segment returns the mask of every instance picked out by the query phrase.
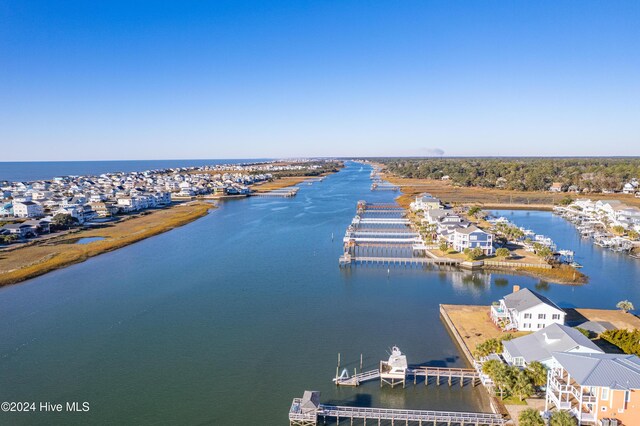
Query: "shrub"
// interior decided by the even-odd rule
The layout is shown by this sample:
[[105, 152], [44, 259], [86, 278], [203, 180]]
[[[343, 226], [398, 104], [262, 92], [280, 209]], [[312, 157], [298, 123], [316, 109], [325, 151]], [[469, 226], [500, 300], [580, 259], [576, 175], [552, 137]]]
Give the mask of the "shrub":
[[505, 248], [498, 248], [495, 253], [497, 257], [505, 258], [510, 256], [510, 252], [509, 249]]

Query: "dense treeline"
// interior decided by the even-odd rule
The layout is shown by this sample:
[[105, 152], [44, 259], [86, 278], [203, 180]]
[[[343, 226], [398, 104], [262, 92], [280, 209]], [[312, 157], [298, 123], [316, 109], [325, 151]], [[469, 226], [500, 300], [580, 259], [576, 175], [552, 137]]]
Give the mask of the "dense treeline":
[[606, 331], [600, 335], [601, 338], [615, 345], [627, 354], [632, 354], [640, 356], [640, 330], [632, 330], [632, 331], [621, 329], [617, 329], [615, 330], [610, 330]]
[[591, 191], [612, 190], [620, 190], [622, 186], [633, 178], [640, 178], [640, 158], [437, 158], [415, 159], [394, 159], [376, 160], [385, 164], [389, 171], [401, 177], [439, 179], [448, 175], [453, 183], [462, 186], [472, 186], [518, 190], [548, 190], [552, 183], [560, 182], [565, 190], [573, 184], [580, 190], [586, 189]]

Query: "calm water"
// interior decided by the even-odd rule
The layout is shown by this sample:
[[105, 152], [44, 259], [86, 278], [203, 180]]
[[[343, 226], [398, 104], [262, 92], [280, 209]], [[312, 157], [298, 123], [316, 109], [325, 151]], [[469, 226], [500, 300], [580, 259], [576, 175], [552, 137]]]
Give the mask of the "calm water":
[[79, 244], [88, 244], [95, 241], [99, 241], [104, 240], [104, 237], [100, 237], [99, 236], [95, 237], [91, 237], [81, 238], [79, 239], [74, 243]]
[[224, 159], [208, 160], [204, 159], [190, 160], [142, 160], [120, 161], [59, 161], [37, 162], [0, 162], [0, 181], [22, 181], [47, 180], [58, 176], [81, 175], [97, 175], [109, 172], [126, 172], [179, 167], [200, 166], [222, 164], [231, 164], [260, 161], [264, 161], [267, 159]]
[[[92, 410], [87, 414], [0, 414], [0, 423], [23, 424], [159, 424], [286, 425], [290, 401], [307, 389], [321, 390], [323, 402], [363, 405], [451, 410], [487, 410], [485, 393], [480, 388], [434, 387], [380, 388], [376, 381], [354, 389], [333, 387], [337, 352], [342, 352], [343, 365], [353, 370], [363, 352], [365, 369], [375, 368], [390, 346], [398, 344], [412, 363], [457, 366], [465, 365], [438, 317], [438, 303], [488, 303], [509, 291], [511, 285], [537, 286], [562, 305], [610, 307], [623, 297], [639, 301], [637, 264], [632, 260], [586, 247], [577, 260], [588, 265], [587, 256], [612, 267], [583, 288], [539, 285], [538, 280], [523, 277], [392, 268], [389, 278], [385, 269], [369, 268], [339, 269], [340, 240], [355, 211], [357, 200], [390, 201], [395, 193], [370, 191], [369, 168], [351, 163], [342, 171], [310, 186], [304, 184], [294, 199], [252, 198], [227, 202], [208, 216], [186, 226], [28, 282], [0, 290], [0, 401], [90, 401]], [[573, 227], [547, 213], [517, 213], [523, 221], [537, 221], [563, 247], [571, 248]], [[595, 263], [586, 272], [599, 269]]]

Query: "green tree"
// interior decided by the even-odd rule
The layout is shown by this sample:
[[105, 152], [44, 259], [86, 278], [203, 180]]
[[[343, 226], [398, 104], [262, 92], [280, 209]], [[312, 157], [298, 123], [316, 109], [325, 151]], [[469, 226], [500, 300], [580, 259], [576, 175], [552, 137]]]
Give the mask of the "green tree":
[[634, 306], [631, 301], [626, 300], [624, 300], [617, 303], [616, 307], [626, 313], [632, 310], [634, 310]]
[[482, 212], [482, 209], [478, 206], [473, 206], [469, 208], [468, 213], [469, 216], [476, 216]]
[[521, 426], [545, 426], [545, 422], [539, 412], [539, 411], [532, 408], [527, 408], [520, 413], [518, 419], [518, 424]]
[[19, 238], [17, 235], [13, 234], [8, 234], [10, 235], [6, 235], [3, 237], [3, 241], [8, 244], [10, 244], [18, 240]]
[[464, 249], [463, 253], [466, 255], [467, 259], [473, 261], [478, 259], [483, 256], [483, 252], [481, 248], [477, 247], [476, 247], [472, 249], [468, 248]]
[[634, 241], [638, 239], [639, 235], [635, 230], [629, 230], [628, 232], [627, 230], [627, 235], [629, 238], [630, 239]]
[[550, 422], [550, 426], [577, 426], [577, 420], [572, 414], [565, 410], [556, 411], [551, 415]]
[[77, 220], [71, 216], [72, 215], [59, 213], [54, 216], [52, 220], [51, 225], [57, 229], [68, 229], [76, 224], [77, 224]]
[[591, 331], [585, 329], [580, 327], [576, 327], [574, 328], [585, 336], [585, 337], [590, 338], [591, 338]]
[[495, 253], [497, 257], [504, 258], [508, 257], [510, 256], [510, 252], [509, 249], [502, 247], [503, 248], [498, 248]]
[[439, 250], [445, 253], [448, 251], [448, 245], [447, 241], [443, 239], [443, 240], [440, 241], [439, 246]]
[[529, 377], [534, 386], [540, 387], [546, 385], [547, 381], [547, 368], [541, 363], [537, 361], [533, 361], [526, 366], [528, 367], [524, 370]]
[[519, 370], [514, 376], [513, 382], [511, 386], [511, 390], [512, 394], [522, 401], [526, 398], [530, 397], [535, 391], [531, 378], [528, 375], [525, 370]]

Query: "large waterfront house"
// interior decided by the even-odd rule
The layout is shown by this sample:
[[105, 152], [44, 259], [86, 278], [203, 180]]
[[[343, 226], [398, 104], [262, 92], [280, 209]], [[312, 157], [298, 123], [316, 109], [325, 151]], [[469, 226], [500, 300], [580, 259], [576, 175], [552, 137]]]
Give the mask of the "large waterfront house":
[[556, 410], [566, 410], [575, 416], [579, 425], [598, 425], [610, 424], [606, 419], [616, 419], [618, 425], [631, 426], [640, 425], [640, 358], [634, 355], [594, 353], [565, 353], [553, 353], [552, 367], [548, 370], [545, 411]]
[[456, 228], [453, 232], [453, 243], [452, 243], [454, 250], [461, 252], [468, 248], [470, 249], [479, 248], [482, 250], [483, 254], [489, 256], [494, 254], [493, 239], [493, 235], [480, 229], [474, 225]]
[[490, 309], [490, 314], [492, 321], [504, 331], [516, 330], [519, 331], [533, 331], [542, 329], [554, 323], [564, 324], [565, 318], [565, 312], [549, 299], [534, 291], [526, 288], [520, 290], [519, 286], [514, 286], [514, 291], [506, 296], [498, 302], [493, 304]]
[[441, 205], [440, 200], [427, 193], [424, 193], [416, 197], [415, 200], [410, 204], [410, 208], [412, 211], [416, 211], [420, 210], [424, 211], [436, 209], [440, 209]]
[[20, 218], [35, 218], [44, 216], [43, 209], [41, 205], [35, 202], [31, 201], [14, 201], [13, 206], [13, 216]]
[[520, 367], [523, 367], [535, 361], [542, 363], [547, 367], [551, 367], [553, 352], [586, 353], [602, 353], [603, 351], [581, 332], [574, 328], [556, 323], [554, 323], [533, 333], [517, 338], [503, 342], [503, 358], [508, 364]]

